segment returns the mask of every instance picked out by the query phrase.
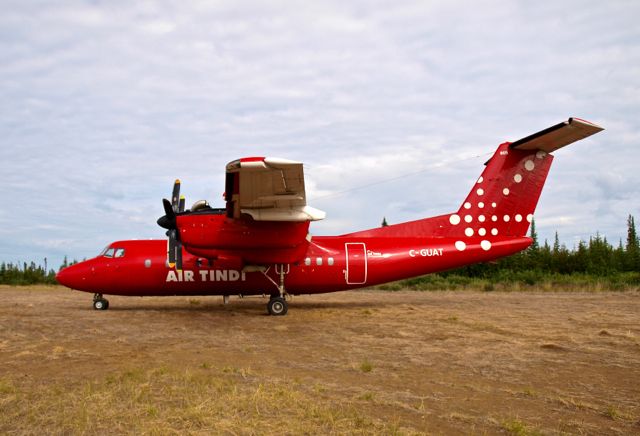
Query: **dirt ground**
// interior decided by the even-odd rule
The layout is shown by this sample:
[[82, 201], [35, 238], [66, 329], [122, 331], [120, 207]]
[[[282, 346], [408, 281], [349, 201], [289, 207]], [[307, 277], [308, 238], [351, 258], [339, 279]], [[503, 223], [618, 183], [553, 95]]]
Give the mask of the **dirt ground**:
[[332, 294], [293, 297], [286, 317], [268, 317], [265, 298], [231, 298], [230, 304], [222, 305], [222, 297], [148, 297], [142, 298], [107, 296], [111, 304], [108, 311], [93, 311], [92, 295], [61, 288], [26, 288], [0, 287], [0, 376], [16, 382], [76, 384], [103, 378], [126, 367], [167, 365], [179, 368], [202, 366], [246, 368], [266, 378], [296, 380], [303, 386], [317, 387], [323, 402], [350, 404], [377, 421], [396, 421], [403, 427], [431, 434], [556, 434], [611, 435], [640, 434], [640, 293], [521, 293], [352, 291]]

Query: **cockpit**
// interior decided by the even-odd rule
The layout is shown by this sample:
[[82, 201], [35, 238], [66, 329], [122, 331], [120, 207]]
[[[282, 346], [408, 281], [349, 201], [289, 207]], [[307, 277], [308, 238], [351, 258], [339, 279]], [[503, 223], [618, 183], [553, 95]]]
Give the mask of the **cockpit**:
[[97, 257], [101, 257], [102, 256], [108, 258], [119, 258], [124, 257], [125, 253], [125, 249], [123, 248], [118, 248], [106, 246], [102, 251]]

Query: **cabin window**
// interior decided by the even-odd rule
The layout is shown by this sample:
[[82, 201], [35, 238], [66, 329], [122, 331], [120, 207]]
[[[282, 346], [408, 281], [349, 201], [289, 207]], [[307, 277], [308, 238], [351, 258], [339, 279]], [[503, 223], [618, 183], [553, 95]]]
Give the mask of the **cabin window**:
[[334, 264], [334, 259], [331, 257], [329, 257], [328, 260], [328, 265], [330, 265], [330, 266]]
[[214, 265], [214, 261], [213, 259], [209, 259], [208, 262], [209, 267], [213, 267]]
[[117, 248], [115, 252], [115, 257], [117, 258], [124, 257], [125, 251], [125, 249], [121, 248]]
[[321, 266], [323, 262], [322, 257], [321, 259], [320, 257], [316, 259], [316, 262], [318, 266]]
[[202, 259], [197, 259], [196, 261], [196, 265], [197, 267], [201, 267], [202, 265]]
[[113, 248], [109, 248], [104, 255], [104, 257], [111, 258], [113, 257], [115, 249]]
[[152, 260], [148, 259], [146, 260], [145, 261], [145, 267], [149, 268], [151, 265], [151, 261]]
[[305, 265], [307, 266], [311, 265], [311, 259], [309, 258], [305, 258]]

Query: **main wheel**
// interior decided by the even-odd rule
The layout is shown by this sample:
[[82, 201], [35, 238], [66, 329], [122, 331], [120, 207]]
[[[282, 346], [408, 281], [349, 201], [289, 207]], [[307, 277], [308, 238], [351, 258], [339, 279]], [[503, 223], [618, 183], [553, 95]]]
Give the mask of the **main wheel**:
[[108, 301], [103, 299], [96, 299], [98, 300], [94, 300], [93, 305], [95, 310], [104, 310], [108, 309]]
[[288, 305], [284, 299], [280, 297], [270, 299], [268, 306], [268, 310], [271, 316], [281, 316], [286, 314], [288, 309]]

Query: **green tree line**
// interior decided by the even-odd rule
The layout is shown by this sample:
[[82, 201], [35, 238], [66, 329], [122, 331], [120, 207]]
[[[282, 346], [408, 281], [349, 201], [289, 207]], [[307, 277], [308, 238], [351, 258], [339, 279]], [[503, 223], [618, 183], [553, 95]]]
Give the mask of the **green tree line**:
[[[48, 284], [57, 284], [55, 277], [56, 273], [54, 269], [46, 271], [44, 267], [33, 262], [29, 264], [25, 262], [21, 265], [18, 263], [6, 263], [3, 261], [0, 265], [0, 284], [17, 285]], [[79, 263], [75, 259], [71, 262], [69, 262], [66, 255], [62, 264], [59, 269], [60, 270], [74, 264]]]

